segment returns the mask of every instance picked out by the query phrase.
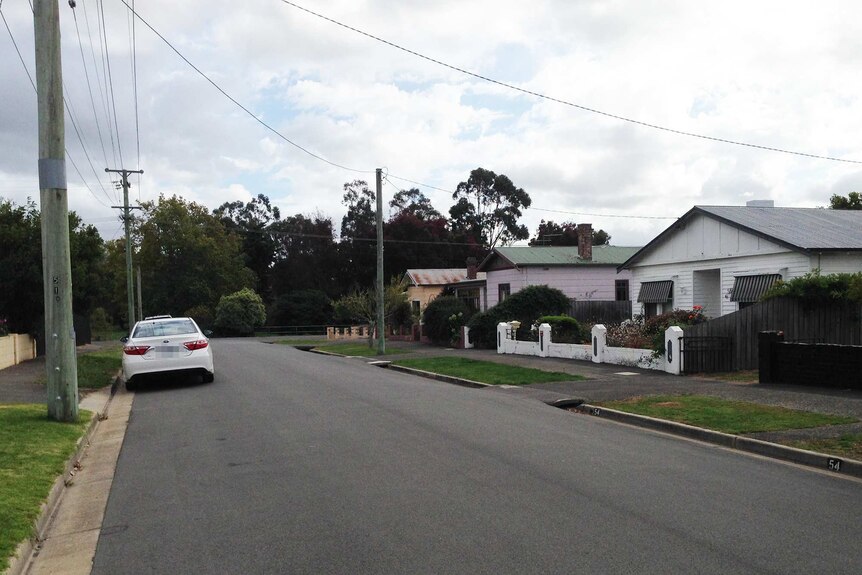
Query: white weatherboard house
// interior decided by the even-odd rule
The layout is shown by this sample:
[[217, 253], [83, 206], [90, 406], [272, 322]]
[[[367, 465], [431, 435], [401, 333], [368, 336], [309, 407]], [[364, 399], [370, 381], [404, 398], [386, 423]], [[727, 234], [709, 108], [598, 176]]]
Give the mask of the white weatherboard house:
[[617, 267], [638, 251], [638, 247], [623, 247], [604, 245], [592, 246], [590, 224], [583, 224], [578, 227], [580, 245], [565, 247], [513, 246], [496, 248], [483, 260], [478, 269], [486, 273], [487, 307], [492, 307], [510, 295], [526, 287], [534, 285], [546, 285], [561, 290], [570, 298], [578, 300], [609, 301], [627, 301], [630, 296], [629, 288], [631, 272], [627, 271], [618, 272]]
[[809, 208], [774, 208], [771, 201], [759, 201], [743, 206], [695, 206], [620, 266], [619, 270], [632, 272], [633, 314], [643, 313], [649, 316], [675, 309], [689, 309], [701, 305], [706, 316], [717, 317], [733, 312], [752, 304], [778, 279], [791, 279], [819, 269], [822, 274], [862, 272], [862, 211]]

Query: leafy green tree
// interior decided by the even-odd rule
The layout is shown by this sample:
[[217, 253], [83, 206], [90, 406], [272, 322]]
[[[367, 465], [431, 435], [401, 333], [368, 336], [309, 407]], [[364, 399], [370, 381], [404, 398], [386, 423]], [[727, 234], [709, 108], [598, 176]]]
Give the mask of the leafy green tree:
[[339, 275], [342, 285], [355, 287], [372, 284], [376, 273], [376, 197], [374, 192], [368, 188], [367, 182], [360, 180], [344, 183], [344, 194], [342, 202], [347, 208], [347, 214], [342, 218], [339, 248], [341, 267]]
[[[573, 222], [566, 222], [559, 224], [553, 221], [548, 221], [542, 220], [539, 225], [536, 231], [536, 235], [530, 239], [529, 246], [577, 246], [578, 242], [577, 225]], [[603, 230], [592, 230], [592, 241], [593, 245], [601, 245], [608, 244], [610, 240], [610, 235]]]
[[[371, 328], [369, 332], [369, 347], [373, 346], [373, 333], [377, 323], [377, 317], [378, 301], [376, 289], [368, 289], [364, 290], [354, 290], [332, 303], [337, 317], [340, 321], [360, 321], [368, 324]], [[407, 301], [406, 284], [402, 278], [393, 276], [389, 284], [384, 287], [384, 322], [390, 323], [394, 314], [400, 310]]]
[[423, 221], [430, 221], [442, 219], [443, 215], [433, 207], [430, 200], [418, 188], [413, 188], [408, 190], [399, 190], [389, 203], [391, 210], [391, 216], [396, 216], [406, 214], [410, 214]]
[[244, 288], [236, 292], [221, 297], [216, 309], [216, 315], [214, 325], [219, 334], [249, 336], [254, 334], [255, 328], [264, 325], [266, 318], [265, 307], [261, 297], [250, 288]]
[[222, 296], [255, 285], [254, 273], [244, 265], [240, 237], [226, 230], [224, 224], [204, 207], [177, 197], [168, 198], [161, 196], [157, 202], [143, 202], [143, 216], [136, 222], [135, 235], [138, 252], [135, 262], [142, 268], [144, 315], [159, 313], [182, 315], [185, 311], [200, 305], [214, 308]]
[[292, 325], [325, 325], [332, 322], [333, 313], [331, 299], [321, 290], [297, 290], [279, 296], [272, 305], [268, 314], [269, 325], [283, 326]]
[[[41, 216], [36, 203], [30, 199], [23, 207], [9, 201], [0, 199], [0, 319], [7, 319], [9, 330], [24, 333], [32, 333], [41, 328], [39, 324], [44, 314], [44, 302], [42, 273]], [[95, 227], [84, 224], [74, 211], [69, 216], [73, 309], [76, 315], [89, 316], [96, 303], [103, 298], [104, 244]]]
[[523, 211], [531, 205], [531, 200], [527, 192], [515, 186], [511, 180], [503, 174], [497, 175], [492, 171], [481, 168], [477, 168], [471, 172], [467, 181], [459, 183], [452, 197], [457, 202], [450, 209], [450, 222], [454, 233], [465, 238], [469, 237], [480, 240], [488, 249], [493, 248], [499, 243], [505, 245], [517, 240], [526, 240], [530, 236], [527, 227], [517, 223]]
[[838, 210], [862, 210], [862, 195], [858, 192], [850, 192], [847, 197], [836, 194], [831, 196], [830, 201], [830, 208]]
[[335, 242], [332, 220], [318, 213], [307, 216], [298, 214], [270, 225], [270, 230], [277, 239], [278, 245], [276, 260], [271, 273], [272, 288], [276, 298], [294, 291], [314, 289], [323, 291], [331, 298], [343, 294], [342, 279], [338, 275], [342, 267], [338, 246]]
[[269, 228], [280, 220], [280, 212], [278, 207], [272, 206], [269, 198], [263, 194], [259, 194], [246, 204], [241, 201], [226, 202], [213, 211], [213, 215], [219, 219], [228, 231], [235, 233], [242, 239], [242, 252], [245, 265], [254, 272], [257, 278], [259, 291], [268, 297], [270, 292], [270, 271], [275, 260], [278, 247], [278, 241]]

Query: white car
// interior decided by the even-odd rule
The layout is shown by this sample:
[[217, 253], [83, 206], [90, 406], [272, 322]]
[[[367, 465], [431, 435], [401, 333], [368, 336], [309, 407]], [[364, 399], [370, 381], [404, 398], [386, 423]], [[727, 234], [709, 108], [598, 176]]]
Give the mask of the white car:
[[175, 318], [168, 316], [155, 316], [136, 323], [129, 337], [122, 338], [124, 344], [122, 361], [123, 373], [128, 389], [134, 389], [140, 379], [144, 376], [156, 374], [201, 374], [204, 383], [208, 383], [214, 381], [214, 372], [213, 357], [208, 338], [211, 332], [204, 333], [192, 319], [187, 317]]

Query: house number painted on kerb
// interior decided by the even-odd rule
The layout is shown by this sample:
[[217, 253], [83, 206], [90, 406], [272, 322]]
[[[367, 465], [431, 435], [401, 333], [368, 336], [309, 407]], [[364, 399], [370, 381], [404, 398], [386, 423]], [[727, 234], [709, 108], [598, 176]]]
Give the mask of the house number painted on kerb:
[[842, 460], [835, 458], [829, 458], [827, 461], [827, 466], [830, 471], [840, 472], [842, 464]]
[[598, 408], [594, 408], [591, 410], [591, 414], [594, 416], [600, 416], [601, 414], [601, 410]]

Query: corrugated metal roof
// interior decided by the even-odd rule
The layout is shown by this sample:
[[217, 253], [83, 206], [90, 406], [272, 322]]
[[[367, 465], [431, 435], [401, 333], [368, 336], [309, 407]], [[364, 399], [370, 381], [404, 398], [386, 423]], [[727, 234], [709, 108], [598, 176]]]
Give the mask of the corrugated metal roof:
[[518, 246], [499, 247], [494, 249], [496, 253], [518, 266], [549, 266], [592, 265], [618, 265], [625, 261], [640, 249], [639, 247], [628, 247], [601, 245], [592, 247], [592, 260], [584, 260], [578, 257], [578, 246], [552, 246], [548, 247]]
[[413, 285], [420, 286], [427, 286], [444, 285], [457, 282], [466, 279], [468, 271], [464, 268], [450, 268], [448, 269], [408, 269], [406, 272]]
[[817, 208], [797, 208], [734, 206], [696, 206], [695, 209], [728, 221], [763, 236], [777, 240], [781, 243], [806, 250], [862, 250], [862, 210], [837, 210]]
[[664, 303], [670, 300], [673, 285], [673, 281], [669, 280], [661, 281], [644, 282], [641, 284], [637, 302], [646, 303]]
[[777, 280], [781, 279], [780, 274], [764, 274], [760, 275], [738, 276], [734, 278], [734, 285], [731, 292], [730, 301], [745, 302], [757, 302], [760, 298]]

